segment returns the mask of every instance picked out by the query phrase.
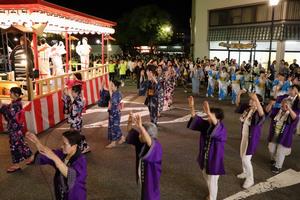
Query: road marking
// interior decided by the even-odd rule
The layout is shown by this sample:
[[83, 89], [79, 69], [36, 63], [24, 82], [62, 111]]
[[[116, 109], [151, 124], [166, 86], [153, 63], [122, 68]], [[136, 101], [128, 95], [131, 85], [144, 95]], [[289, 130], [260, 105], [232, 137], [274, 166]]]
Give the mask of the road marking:
[[281, 173], [266, 180], [266, 182], [262, 182], [255, 185], [246, 190], [237, 193], [231, 196], [226, 198], [225, 200], [235, 200], [244, 199], [251, 196], [270, 191], [281, 188], [287, 187], [298, 184], [300, 183], [300, 172], [295, 171], [295, 170], [290, 169]]
[[[83, 128], [91, 128], [104, 127], [108, 127], [108, 119], [106, 120], [100, 121], [95, 123], [89, 124], [84, 125]], [[143, 111], [135, 113], [133, 114], [138, 114], [142, 116], [140, 117], [147, 116], [149, 115], [149, 111], [147, 110], [145, 111]], [[121, 122], [126, 122], [128, 120], [129, 116], [129, 114], [121, 116], [121, 118], [120, 122], [123, 123]]]
[[[98, 108], [96, 109], [90, 109], [86, 110], [86, 112], [82, 114], [85, 115], [95, 113], [106, 113], [108, 112], [108, 108]], [[126, 105], [124, 109], [122, 109], [122, 112], [129, 111], [135, 111], [148, 110], [148, 108], [146, 107], [126, 107]]]

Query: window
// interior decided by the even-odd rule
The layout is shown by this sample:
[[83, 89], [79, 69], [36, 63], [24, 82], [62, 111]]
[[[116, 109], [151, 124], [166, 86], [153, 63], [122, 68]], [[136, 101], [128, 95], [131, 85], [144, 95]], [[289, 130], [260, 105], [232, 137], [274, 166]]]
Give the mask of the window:
[[[270, 42], [256, 42], [256, 50], [260, 50], [269, 51], [270, 46]], [[272, 42], [272, 50], [275, 51], [276, 51], [277, 47], [277, 42], [275, 41], [276, 42]]]
[[291, 20], [300, 19], [300, 2], [297, 0], [290, 0], [289, 2], [288, 0], [287, 14], [286, 18], [289, 20]]
[[300, 41], [286, 41], [285, 44], [285, 51], [300, 51]]
[[255, 20], [256, 16], [255, 18], [256, 12], [255, 14], [256, 10], [256, 7], [245, 7], [247, 8], [243, 8], [242, 11], [242, 23], [251, 23], [255, 22], [256, 18]]

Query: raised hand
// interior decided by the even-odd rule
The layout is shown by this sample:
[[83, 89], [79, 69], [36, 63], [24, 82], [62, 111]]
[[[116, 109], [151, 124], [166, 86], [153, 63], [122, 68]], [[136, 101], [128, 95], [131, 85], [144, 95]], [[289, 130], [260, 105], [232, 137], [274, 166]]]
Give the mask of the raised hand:
[[25, 135], [27, 139], [28, 139], [35, 144], [41, 143], [40, 142], [36, 135], [30, 132], [27, 132]]
[[194, 100], [193, 96], [190, 96], [188, 99], [189, 105], [191, 108], [194, 107]]
[[138, 114], [133, 117], [134, 124], [138, 127], [142, 127], [142, 120], [140, 115]]
[[210, 109], [208, 101], [204, 101], [203, 104], [203, 108], [204, 112], [208, 115], [210, 115]]

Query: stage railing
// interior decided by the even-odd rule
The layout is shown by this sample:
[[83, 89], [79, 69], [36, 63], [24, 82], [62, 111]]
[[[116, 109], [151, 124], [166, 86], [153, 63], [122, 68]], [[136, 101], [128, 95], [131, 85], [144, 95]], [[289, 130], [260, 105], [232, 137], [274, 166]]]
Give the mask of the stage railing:
[[65, 74], [47, 78], [35, 80], [33, 81], [29, 81], [28, 100], [32, 100], [38, 98], [54, 93], [64, 88], [66, 84], [66, 81], [70, 79], [76, 73], [81, 73], [83, 81], [89, 80], [103, 75], [108, 74], [108, 66], [106, 65], [98, 64], [94, 64], [94, 66], [86, 69], [73, 71]]

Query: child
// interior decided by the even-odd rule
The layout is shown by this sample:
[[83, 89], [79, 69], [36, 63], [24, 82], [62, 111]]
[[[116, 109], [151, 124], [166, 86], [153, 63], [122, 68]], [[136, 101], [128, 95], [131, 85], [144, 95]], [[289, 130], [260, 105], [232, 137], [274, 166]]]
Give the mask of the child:
[[258, 146], [264, 121], [265, 119], [264, 111], [261, 104], [263, 100], [261, 96], [254, 93], [249, 94], [250, 98], [249, 103], [244, 104], [240, 104], [240, 95], [247, 92], [245, 90], [241, 90], [238, 94], [236, 103], [237, 107], [236, 112], [242, 114], [240, 118], [242, 125], [241, 141], [240, 148], [240, 156], [241, 156], [243, 172], [236, 176], [240, 179], [245, 179], [243, 186], [246, 189], [254, 185], [254, 178], [253, 169], [252, 165], [251, 160]]
[[[127, 136], [127, 143], [135, 146], [136, 154], [136, 173], [138, 188], [138, 200], [160, 200], [160, 188], [159, 190], [161, 172], [162, 158], [162, 149], [161, 145], [157, 139], [157, 127], [152, 123], [142, 123], [141, 115], [131, 116], [135, 124], [139, 130], [133, 129], [130, 130]], [[129, 119], [128, 123], [131, 123]]]
[[271, 102], [266, 109], [268, 112], [271, 111], [270, 115], [271, 121], [269, 135], [268, 140], [269, 144], [268, 146], [271, 157], [271, 164], [272, 164], [271, 168], [272, 172], [276, 174], [279, 173], [282, 167], [285, 157], [291, 153], [291, 149], [293, 137], [299, 120], [299, 115], [300, 111], [298, 106], [299, 102], [299, 95], [298, 97], [299, 90], [299, 86], [293, 85], [289, 90], [289, 96], [281, 101], [281, 107], [279, 110], [275, 108], [270, 109], [275, 102]]
[[40, 165], [44, 165], [48, 164], [54, 167], [56, 171], [54, 178], [54, 186], [56, 199], [67, 200], [86, 200], [86, 190], [87, 164], [85, 157], [81, 153], [79, 146], [82, 137], [78, 131], [73, 130], [62, 133], [62, 149], [52, 150], [42, 144], [35, 134], [27, 132], [26, 137], [33, 142], [36, 146], [39, 152], [35, 156], [35, 163]]
[[101, 107], [108, 107], [110, 98], [109, 90], [105, 87], [105, 82], [102, 82], [100, 92], [100, 99], [98, 101], [98, 106]]
[[111, 143], [105, 147], [108, 148], [112, 148], [116, 146], [117, 141], [119, 141], [118, 144], [121, 144], [125, 142], [125, 138], [122, 134], [121, 128], [120, 127], [121, 113], [120, 108], [121, 110], [120, 104], [121, 106], [122, 95], [119, 90], [119, 88], [121, 84], [120, 82], [115, 80], [115, 81], [110, 82], [109, 90], [110, 94], [110, 100], [108, 110], [109, 115], [108, 134], [108, 139]]
[[[81, 133], [81, 130], [83, 125], [82, 118], [82, 114], [84, 107], [84, 102], [82, 97], [81, 90], [82, 90], [81, 85], [74, 85], [72, 88], [72, 92], [71, 92], [73, 99], [72, 103], [68, 95], [64, 94], [63, 99], [66, 105], [65, 113], [67, 110], [69, 114], [68, 119], [68, 124], [69, 122], [71, 130], [76, 130]], [[82, 152], [82, 153], [86, 153], [90, 152], [90, 148], [86, 141], [85, 136], [81, 134], [82, 138], [81, 143], [79, 147]]]
[[21, 170], [19, 163], [25, 160], [27, 165], [31, 164], [34, 158], [30, 149], [26, 142], [25, 142], [23, 134], [24, 134], [24, 121], [25, 115], [22, 106], [21, 96], [22, 94], [21, 88], [17, 87], [12, 87], [10, 90], [10, 97], [12, 100], [11, 104], [6, 105], [2, 103], [0, 99], [0, 112], [4, 117], [7, 122], [7, 128], [9, 135], [9, 139], [12, 161], [13, 165], [7, 169], [7, 173], [13, 173], [17, 171]]
[[212, 200], [216, 200], [218, 191], [218, 180], [220, 175], [224, 175], [225, 173], [223, 159], [224, 161], [224, 148], [226, 141], [227, 135], [227, 131], [222, 121], [224, 117], [223, 111], [218, 108], [211, 108], [206, 100], [203, 104], [203, 110], [207, 117], [201, 117], [195, 114], [194, 103], [193, 97], [190, 97], [189, 102], [191, 108], [191, 112], [192, 116], [188, 124], [188, 128], [195, 130], [200, 131], [200, 142], [198, 160], [199, 166], [203, 173], [204, 178], [206, 181], [209, 192], [207, 199]]

